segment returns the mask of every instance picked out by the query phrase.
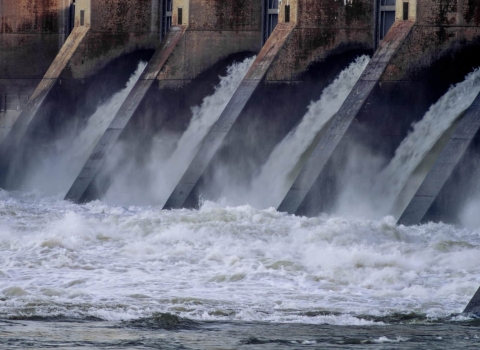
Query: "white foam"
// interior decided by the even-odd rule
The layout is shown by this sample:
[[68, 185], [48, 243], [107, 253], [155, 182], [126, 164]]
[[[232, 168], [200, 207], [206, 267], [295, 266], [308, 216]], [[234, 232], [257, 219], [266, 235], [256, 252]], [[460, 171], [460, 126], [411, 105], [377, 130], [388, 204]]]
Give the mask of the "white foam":
[[376, 339], [372, 340], [373, 343], [398, 343], [407, 341], [410, 339], [399, 336], [394, 339], [391, 339], [385, 336], [383, 336]]
[[273, 210], [257, 210], [249, 206], [227, 208], [208, 203], [197, 211], [188, 210], [166, 211], [141, 207], [120, 208], [96, 201], [85, 206], [78, 206], [53, 198], [43, 198], [34, 194], [0, 192], [0, 313], [0, 317], [11, 315], [63, 315], [79, 317], [92, 316], [110, 320], [130, 319], [149, 316], [156, 312], [169, 312], [195, 319], [231, 320], [364, 325], [374, 324], [365, 315], [378, 317], [396, 313], [416, 312], [434, 318], [461, 312], [478, 287], [480, 271], [480, 232], [456, 228], [442, 224], [431, 224], [415, 227], [396, 227], [392, 218], [375, 221], [346, 219], [337, 217], [310, 218], [290, 216]]

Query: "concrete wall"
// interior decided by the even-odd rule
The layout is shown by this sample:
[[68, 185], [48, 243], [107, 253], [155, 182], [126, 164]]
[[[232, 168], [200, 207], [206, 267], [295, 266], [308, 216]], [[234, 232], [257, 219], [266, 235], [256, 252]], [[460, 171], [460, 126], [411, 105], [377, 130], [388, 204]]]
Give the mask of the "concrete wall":
[[9, 79], [41, 79], [63, 44], [68, 32], [68, 14], [71, 0], [0, 0], [0, 86], [8, 84], [2, 80]]
[[[184, 0], [174, 2], [173, 23], [178, 22], [176, 17], [179, 6], [183, 6], [183, 23], [189, 25], [181, 43], [158, 76], [161, 86], [182, 86], [219, 61], [234, 53], [249, 51], [254, 53], [261, 50], [262, 8], [261, 1], [255, 0]], [[188, 23], [186, 23], [186, 13], [188, 13]]]
[[161, 15], [159, 0], [76, 0], [76, 10], [73, 14], [73, 0], [0, 0], [0, 141], [5, 136], [62, 47], [73, 25], [80, 26], [80, 14], [83, 9], [85, 15], [83, 25], [89, 29], [88, 33], [69, 61], [67, 66], [60, 76], [61, 80], [72, 80], [70, 87], [71, 92], [79, 91], [87, 78], [92, 78], [110, 63], [119, 58], [135, 51], [156, 48], [160, 41], [160, 21]]
[[[309, 103], [318, 99], [326, 85], [358, 55], [372, 52], [374, 41], [374, 2], [370, 0], [339, 1], [335, 0], [283, 0], [279, 7], [279, 24], [263, 48], [250, 72], [262, 71], [261, 82], [250, 83], [249, 77], [244, 79], [245, 86], [240, 87], [230, 101], [218, 123], [223, 131], [229, 130], [222, 143], [211, 160], [200, 153], [207, 148], [202, 148], [167, 204], [173, 207], [178, 205], [187, 191], [198, 170], [204, 166], [203, 162], [209, 161], [202, 176], [185, 202], [185, 206], [195, 206], [195, 201], [201, 194], [203, 198], [214, 199], [221, 195], [221, 184], [215, 183], [215, 171], [220, 167], [225, 170], [225, 182], [238, 184], [250, 182], [275, 146], [305, 114]], [[235, 123], [230, 130], [223, 126], [222, 116], [229, 118], [228, 127], [234, 119]], [[285, 23], [285, 5], [290, 5], [290, 23]], [[274, 53], [273, 61], [262, 59]], [[288, 29], [288, 35], [283, 34]]]
[[[409, 19], [416, 21], [410, 33], [387, 67], [367, 106], [359, 117], [376, 130], [370, 136], [379, 140], [376, 146], [386, 149], [386, 154], [391, 154], [398, 144], [406, 136], [411, 124], [422, 117], [430, 105], [438, 100], [446, 91], [450, 85], [462, 81], [465, 75], [480, 63], [473, 55], [465, 55], [464, 52], [480, 45], [480, 20], [474, 16], [480, 9], [480, 3], [467, 0], [440, 0], [416, 1], [410, 0]], [[398, 5], [402, 1], [397, 1], [397, 15], [400, 10]], [[378, 135], [386, 135], [388, 139], [383, 139]]]
[[[173, 0], [172, 23], [177, 26], [171, 30], [161, 47], [157, 44], [157, 51], [149, 63], [147, 70], [132, 91], [112, 123], [116, 126], [105, 133], [99, 144], [99, 151], [94, 151], [91, 160], [96, 167], [93, 173], [93, 167], [87, 162], [84, 169], [93, 177], [102, 164], [98, 161], [100, 153], [106, 156], [109, 149], [120, 135], [123, 129], [132, 118], [134, 128], [137, 125], [146, 126], [146, 130], [133, 130], [139, 134], [137, 139], [148, 145], [148, 134], [155, 130], [155, 126], [172, 116], [176, 123], [186, 123], [190, 120], [191, 114], [188, 96], [168, 99], [175, 104], [175, 109], [169, 109], [167, 104], [161, 102], [166, 95], [172, 97], [178, 89], [187, 94], [193, 90], [200, 90], [202, 99], [212, 88], [213, 81], [218, 81], [218, 75], [213, 79], [200, 76], [218, 63], [224, 64], [234, 56], [239, 57], [248, 52], [259, 51], [261, 47], [262, 6], [260, 0]], [[126, 6], [125, 1], [106, 2], [112, 6], [95, 8], [95, 1], [91, 1], [92, 17], [84, 48], [80, 48], [78, 53], [71, 62], [65, 78], [75, 81], [97, 68], [86, 66], [93, 56], [92, 64], [98, 65], [110, 57], [112, 43], [118, 38], [119, 48], [126, 51], [134, 41], [135, 36], [150, 35], [154, 37], [153, 25], [149, 28], [145, 19], [139, 21], [142, 25], [132, 28], [130, 22], [112, 22], [106, 15], [114, 10], [123, 14], [120, 18], [126, 19], [136, 10], [135, 20], [148, 17], [147, 1], [134, 1], [130, 7]], [[89, 188], [92, 178], [80, 175], [67, 198], [76, 200], [89, 197]], [[95, 19], [96, 13], [104, 11], [102, 18], [108, 18], [107, 24]], [[88, 52], [88, 43], [97, 46], [95, 52]], [[183, 110], [188, 110], [188, 120], [181, 119]], [[183, 13], [181, 22], [178, 14], [180, 7]], [[157, 84], [151, 86], [152, 76]], [[123, 123], [120, 130], [117, 118]], [[99, 57], [94, 54], [104, 51]], [[94, 35], [99, 37], [95, 40], [91, 39]], [[101, 49], [103, 45], [107, 46], [105, 51]], [[136, 48], [149, 48], [141, 45]], [[82, 49], [88, 53], [82, 55]], [[104, 36], [111, 36], [104, 41]], [[143, 41], [148, 46], [149, 40]], [[129, 42], [120, 43], [124, 39]], [[152, 103], [154, 108], [148, 108]], [[110, 137], [113, 132], [116, 136]]]
[[135, 51], [145, 49], [154, 49], [160, 44], [160, 24], [161, 14], [159, 0], [140, 0], [136, 1], [126, 0], [77, 0], [76, 6], [75, 25], [80, 25], [80, 10], [85, 8], [85, 26], [91, 27], [86, 38], [69, 64], [63, 78], [85, 79], [95, 74], [116, 58]]
[[49, 67], [65, 41], [71, 26], [69, 13], [72, 0], [0, 0], [0, 139], [3, 139], [5, 128], [8, 129], [12, 125], [19, 113]]
[[[296, 0], [290, 1], [291, 11], [291, 21], [298, 22], [295, 29], [279, 56], [274, 62], [266, 77], [266, 81], [296, 80], [312, 63], [321, 61], [333, 54], [337, 54], [355, 49], [373, 50], [374, 38], [374, 0], [354, 0], [350, 1], [326, 0]], [[280, 22], [284, 20], [284, 1], [280, 8]]]
[[416, 20], [415, 25], [397, 57], [392, 63], [383, 77], [383, 80], [395, 80], [412, 79], [416, 71], [426, 68], [442, 57], [457, 52], [479, 41], [480, 31], [480, 2], [469, 0], [439, 0], [419, 1], [416, 7], [414, 3], [410, 5], [410, 16]]
[[[30, 95], [53, 61], [63, 44], [71, 27], [70, 8], [73, 0], [0, 0], [0, 95], [12, 94]], [[128, 53], [142, 49], [155, 49], [160, 41], [160, 13], [159, 0], [76, 0], [75, 25], [80, 26], [80, 10], [85, 10], [85, 26], [90, 27], [89, 33], [74, 56], [62, 78], [84, 79], [95, 74], [113, 60]]]

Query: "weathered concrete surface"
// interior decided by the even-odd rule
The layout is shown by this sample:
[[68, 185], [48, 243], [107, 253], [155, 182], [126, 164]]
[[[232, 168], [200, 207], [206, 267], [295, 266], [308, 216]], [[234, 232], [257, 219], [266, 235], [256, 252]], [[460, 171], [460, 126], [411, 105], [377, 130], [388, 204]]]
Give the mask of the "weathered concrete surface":
[[422, 223], [424, 217], [458, 164], [471, 144], [480, 127], [480, 95], [478, 95], [474, 102], [464, 114], [453, 134], [431, 169], [413, 198], [399, 219], [398, 223], [406, 225], [414, 225]]
[[[333, 0], [318, 1], [306, 0], [289, 1], [291, 9], [290, 23], [285, 23], [285, 11], [284, 2], [279, 9], [279, 24], [273, 34], [287, 24], [294, 25], [290, 33], [264, 74], [263, 83], [283, 84], [300, 83], [299, 77], [307, 71], [311, 65], [327, 59], [331, 56], [355, 50], [367, 50], [373, 48], [373, 32], [374, 22], [373, 3], [369, 0], [357, 0], [345, 3]], [[224, 140], [231, 128], [231, 124], [224, 134], [216, 134], [212, 131], [181, 181], [167, 202], [164, 208], [177, 208], [183, 206], [189, 195], [194, 197], [198, 195], [198, 188], [192, 192], [207, 168], [211, 168], [215, 158], [219, 157], [219, 153], [226, 146]], [[231, 105], [223, 112], [227, 114], [232, 113], [232, 123], [238, 119], [244, 112], [248, 102], [257, 89], [259, 81], [254, 86], [250, 86], [250, 82], [246, 81], [230, 101]], [[233, 104], [237, 104], [237, 110], [232, 109]]]
[[480, 316], [480, 288], [479, 288], [466, 307], [463, 312], [465, 314], [474, 314], [478, 316]]
[[45, 0], [41, 1], [23, 0], [10, 1], [0, 0], [0, 79], [41, 79], [68, 36], [70, 0]]
[[90, 31], [76, 54], [70, 61], [62, 79], [85, 79], [97, 73], [115, 59], [135, 51], [146, 49], [156, 49], [160, 42], [160, 26], [161, 14], [159, 0], [145, 0], [141, 1], [121, 0], [82, 0], [76, 2], [75, 13], [75, 25], [80, 27], [80, 10], [85, 10], [85, 26], [90, 27]]
[[278, 54], [295, 26], [293, 23], [280, 23], [265, 44], [247, 74], [222, 113], [202, 143], [195, 157], [164, 206], [167, 209], [180, 208], [184, 203], [219, 148], [223, 140], [242, 111], [248, 101], [266, 74], [271, 64]]
[[20, 0], [14, 1], [0, 0], [0, 141], [1, 143], [28, 100], [50, 66], [68, 36], [72, 23], [69, 13], [72, 0]]
[[[267, 82], [297, 81], [299, 76], [308, 69], [312, 63], [321, 61], [334, 54], [357, 49], [368, 49], [373, 50], [374, 38], [374, 2], [370, 0], [339, 1], [335, 0], [297, 0], [296, 27], [283, 48], [281, 53], [274, 61], [265, 78]], [[283, 2], [279, 16], [283, 16]], [[292, 8], [292, 13], [296, 10]]]
[[414, 22], [408, 21], [395, 23], [381, 44], [379, 48], [371, 60], [355, 86], [340, 109], [334, 117], [325, 133], [317, 145], [299, 174], [293, 185], [277, 210], [292, 213], [296, 213], [312, 186], [324, 169], [327, 163], [355, 117], [363, 107], [367, 98], [384, 73], [392, 58], [396, 54], [398, 49], [412, 29]]
[[[183, 8], [183, 23], [187, 28], [175, 48], [161, 68], [156, 78], [158, 84], [153, 84], [150, 90], [155, 89], [158, 94], [163, 94], [166, 89], [179, 89], [191, 84], [196, 77], [219, 61], [232, 54], [249, 51], [256, 52], [260, 50], [261, 37], [262, 11], [261, 2], [254, 0], [183, 0], [174, 2], [172, 19], [174, 24], [178, 22], [177, 13], [179, 7]], [[67, 196], [69, 200], [79, 201], [83, 200], [83, 194], [89, 192], [89, 187], [93, 176], [98, 172], [102, 162], [98, 161], [94, 163], [89, 161], [85, 167], [96, 169], [93, 171], [84, 169]], [[134, 98], [139, 100], [135, 108], [136, 110], [145, 94]], [[117, 140], [121, 130], [118, 130], [116, 136], [111, 139]], [[135, 113], [132, 109], [128, 119], [132, 118]], [[102, 147], [106, 150], [113, 145], [113, 141], [108, 147]], [[107, 131], [105, 138], [109, 137]], [[131, 94], [135, 93], [135, 88]], [[95, 149], [93, 153], [98, 153]]]
[[[158, 0], [139, 1], [121, 0], [77, 0], [74, 14], [71, 0], [27, 0], [11, 1], [1, 0], [0, 5], [1, 20], [0, 43], [0, 101], [8, 100], [19, 101], [16, 108], [0, 108], [0, 142], [5, 139], [18, 118], [22, 118], [26, 114], [21, 112], [26, 106], [25, 100], [35, 97], [29, 108], [35, 108], [28, 113], [33, 113], [16, 128], [16, 137], [23, 137], [25, 131], [17, 132], [29, 125], [41, 108], [41, 103], [52, 87], [55, 80], [46, 83], [45, 73], [50, 65], [59, 74], [56, 78], [64, 81], [68, 79], [78, 81], [80, 85], [88, 78], [93, 76], [114, 60], [122, 56], [138, 50], [154, 48], [158, 46], [160, 13]], [[76, 42], [74, 53], [68, 56], [68, 62], [52, 63], [63, 44], [73, 24], [80, 28], [80, 10], [85, 11], [83, 27], [89, 29], [82, 41]], [[43, 90], [46, 94], [37, 94]], [[72, 86], [76, 84], [63, 84]], [[10, 136], [8, 143], [12, 141]]]
[[[408, 133], [412, 124], [421, 119], [431, 104], [437, 101], [447, 90], [450, 85], [460, 82], [476, 64], [471, 54], [469, 58], [464, 54], [474, 46], [478, 47], [480, 31], [474, 14], [480, 12], [480, 3], [466, 0], [456, 1], [423, 1], [419, 2], [409, 1], [409, 21], [416, 21], [412, 29], [387, 66], [383, 74], [368, 96], [366, 101], [354, 118], [356, 123], [351, 124], [345, 136], [339, 145], [308, 193], [304, 198], [296, 213], [303, 215], [317, 215], [320, 211], [329, 212], [338, 209], [335, 207], [343, 191], [342, 186], [356, 176], [352, 171], [347, 169], [349, 161], [353, 161], [349, 155], [351, 148], [360, 144], [366, 151], [387, 161], [393, 157], [395, 150]], [[398, 8], [403, 2], [397, 2], [397, 21], [402, 20], [402, 10]]]
[[219, 61], [234, 53], [247, 51], [252, 52], [259, 52], [261, 48], [262, 7], [260, 1], [254, 0], [190, 0], [188, 3], [189, 13], [187, 30], [182, 41], [158, 76], [159, 88], [171, 87], [180, 88], [190, 83], [196, 77]]
[[66, 195], [65, 199], [77, 202], [81, 201], [85, 192], [102, 164], [106, 155], [115, 143], [123, 130], [135, 112], [149, 89], [157, 78], [159, 73], [184, 35], [186, 27], [173, 27], [168, 34], [159, 48], [153, 56], [139, 80], [135, 85], [131, 92], [114, 118], [106, 131], [98, 142], [74, 183]]
[[0, 161], [3, 166], [8, 167], [8, 161], [22, 141], [32, 120], [35, 118], [41, 107], [43, 102], [64, 71], [71, 58], [75, 53], [88, 32], [89, 27], [76, 27], [72, 32], [36, 89], [24, 109], [20, 114], [17, 120], [8, 134], [0, 145]]

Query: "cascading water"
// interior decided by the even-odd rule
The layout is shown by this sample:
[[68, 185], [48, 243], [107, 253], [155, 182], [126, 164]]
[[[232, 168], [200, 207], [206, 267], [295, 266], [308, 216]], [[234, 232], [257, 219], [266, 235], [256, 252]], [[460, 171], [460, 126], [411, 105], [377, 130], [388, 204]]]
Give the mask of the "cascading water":
[[[115, 174], [112, 184], [105, 197], [106, 201], [117, 203], [124, 202], [124, 194], [127, 193], [129, 203], [132, 203], [132, 195], [136, 204], [148, 204], [163, 205], [166, 201], [183, 174], [194, 157], [196, 151], [211, 128], [218, 119], [248, 71], [256, 57], [250, 57], [240, 63], [236, 63], [228, 67], [226, 76], [222, 77], [213, 94], [205, 98], [200, 106], [192, 107], [192, 118], [188, 127], [176, 143], [176, 147], [173, 153], [167, 154], [163, 149], [165, 145], [165, 140], [157, 139], [151, 151], [149, 160], [141, 172], [146, 173], [149, 183], [132, 183], [130, 174], [127, 172]], [[128, 165], [123, 165], [123, 169], [129, 169]], [[121, 158], [123, 152], [118, 152]]]
[[[480, 232], [438, 223], [412, 227], [398, 226], [390, 216], [379, 221], [322, 216], [311, 218], [288, 215], [271, 209], [259, 210], [246, 205], [233, 208], [205, 202], [199, 210], [162, 210], [150, 207], [128, 207], [111, 206], [99, 201], [78, 205], [53, 197], [44, 197], [34, 192], [6, 192], [0, 189], [0, 344], [10, 348], [166, 348], [290, 349], [307, 348], [381, 348], [416, 349], [424, 347], [462, 349], [479, 347], [477, 322], [459, 314], [478, 287], [480, 271]], [[93, 140], [98, 133], [86, 129], [98, 127], [93, 121], [84, 131], [89, 137], [80, 137], [74, 142]], [[207, 116], [199, 108], [196, 121]], [[161, 182], [142, 184], [148, 188]], [[191, 128], [198, 127], [192, 119]], [[185, 154], [177, 150], [175, 156]]]
[[98, 107], [94, 113], [89, 117], [88, 121], [82, 130], [76, 133], [70, 133], [55, 141], [52, 152], [42, 155], [42, 161], [29, 175], [21, 188], [28, 190], [40, 189], [46, 194], [55, 195], [60, 194], [64, 196], [80, 171], [85, 162], [98, 141], [106, 130], [128, 95], [140, 77], [147, 64], [141, 61], [124, 88]]
[[234, 188], [231, 193], [222, 193], [228, 204], [243, 204], [248, 203], [258, 208], [277, 207], [284, 197], [294, 180], [293, 172], [301, 165], [301, 158], [314, 141], [317, 135], [339, 109], [356, 83], [370, 59], [367, 55], [359, 57], [338, 75], [338, 76], [329, 86], [325, 88], [319, 100], [311, 103], [306, 114], [298, 125], [275, 148], [262, 168], [259, 175], [253, 181], [250, 189], [244, 193]]
[[349, 325], [371, 325], [373, 316], [387, 322], [398, 313], [414, 312], [432, 318], [442, 318], [462, 310], [478, 286], [475, 278], [480, 272], [478, 231], [469, 231], [442, 224], [433, 224], [420, 227], [395, 227], [395, 221], [388, 218], [380, 221], [356, 220], [323, 217], [311, 218], [290, 216], [272, 209], [258, 210], [251, 207], [223, 208], [208, 202], [199, 210], [183, 210], [167, 211], [149, 207], [113, 207], [97, 201], [80, 206], [52, 197], [38, 197], [33, 193], [7, 193], [0, 190], [0, 318], [17, 317], [52, 317], [60, 316], [87, 319], [94, 317], [111, 321], [127, 320], [151, 316], [158, 312], [168, 312], [198, 320], [218, 320], [323, 323]]
[[430, 108], [422, 119], [413, 125], [413, 131], [405, 138], [396, 151], [394, 157], [380, 175], [377, 182], [381, 187], [383, 202], [389, 204], [381, 206], [390, 209], [389, 214], [393, 214], [398, 217], [404, 207], [408, 203], [396, 204], [397, 208], [391, 208], [401, 191], [408, 191], [408, 195], [402, 196], [411, 198], [414, 194], [427, 174], [428, 168], [421, 174], [417, 174], [414, 182], [406, 189], [406, 185], [412, 175], [442, 136], [473, 102], [480, 91], [480, 68], [466, 76], [464, 81], [452, 87]]

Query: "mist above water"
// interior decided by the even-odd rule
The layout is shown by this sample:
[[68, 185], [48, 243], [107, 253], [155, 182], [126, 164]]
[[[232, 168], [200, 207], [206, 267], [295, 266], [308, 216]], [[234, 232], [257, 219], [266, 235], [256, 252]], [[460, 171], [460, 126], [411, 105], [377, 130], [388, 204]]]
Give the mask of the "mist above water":
[[99, 140], [106, 130], [130, 92], [140, 77], [147, 64], [144, 62], [140, 62], [123, 89], [115, 94], [99, 106], [80, 130], [70, 130], [55, 141], [49, 148], [48, 152], [41, 155], [38, 160], [29, 171], [27, 177], [21, 187], [24, 190], [38, 190], [45, 194], [52, 195], [65, 195], [71, 186]]
[[258, 210], [248, 206], [226, 208], [207, 202], [198, 210], [162, 210], [145, 207], [126, 208], [111, 206], [98, 201], [80, 206], [52, 197], [39, 197], [31, 193], [8, 193], [0, 192], [0, 317], [96, 317], [111, 321], [126, 320], [152, 316], [156, 312], [168, 312], [193, 319], [315, 323], [346, 325], [373, 325], [365, 316], [384, 316], [414, 312], [426, 317], [441, 318], [461, 311], [478, 287], [476, 276], [480, 274], [479, 231], [460, 230], [445, 224], [432, 224], [419, 227], [397, 227], [392, 219], [376, 221], [323, 217], [311, 218], [291, 216], [271, 209]]
[[306, 161], [305, 154], [315, 141], [317, 136], [340, 108], [355, 85], [370, 59], [367, 55], [359, 57], [338, 75], [332, 83], [324, 89], [319, 100], [310, 104], [307, 112], [299, 123], [274, 149], [258, 175], [253, 180], [249, 189], [240, 189], [230, 184], [222, 195], [226, 203], [235, 205], [248, 204], [258, 208], [278, 207], [294, 181], [296, 176]]
[[[413, 125], [413, 130], [402, 142], [396, 151], [394, 157], [380, 176], [380, 182], [384, 186], [383, 190], [386, 194], [390, 201], [394, 201], [402, 191], [408, 191], [410, 195], [407, 197], [412, 197], [428, 173], [430, 166], [422, 174], [418, 174], [416, 182], [409, 189], [405, 189], [405, 185], [416, 169], [425, 158], [442, 136], [474, 101], [480, 91], [480, 70], [478, 69], [467, 75], [464, 81], [453, 86], [433, 105], [430, 108], [422, 119]], [[392, 214], [398, 216], [402, 213], [395, 213], [392, 207]]]
[[[420, 170], [419, 167], [425, 160], [440, 139], [463, 113], [473, 102], [480, 91], [480, 70], [477, 69], [466, 76], [464, 81], [452, 86], [436, 103], [432, 105], [420, 121], [413, 124], [412, 130], [402, 142], [397, 149], [394, 156], [383, 170], [379, 168], [384, 161], [381, 157], [371, 155], [367, 150], [362, 150], [361, 145], [350, 154], [346, 172], [350, 174], [361, 174], [366, 181], [361, 185], [357, 182], [351, 181], [344, 187], [337, 203], [336, 213], [342, 215], [349, 216], [353, 213], [362, 216], [372, 218], [380, 218], [386, 215], [392, 215], [398, 218], [408, 203], [415, 194], [428, 173], [433, 163], [425, 164]], [[370, 183], [368, 179], [374, 179]], [[361, 210], [355, 209], [361, 207]]]
[[[125, 150], [129, 145], [125, 144], [118, 146], [110, 166], [111, 169], [116, 169], [112, 179], [112, 183], [105, 197], [105, 201], [120, 204], [154, 205], [163, 206], [193, 159], [204, 138], [218, 119], [255, 60], [256, 56], [246, 59], [240, 63], [235, 63], [227, 68], [227, 75], [220, 78], [219, 84], [215, 87], [215, 91], [211, 96], [205, 97], [201, 105], [192, 108], [192, 118], [185, 132], [180, 136], [163, 132], [156, 136], [146, 162], [141, 165], [136, 164], [134, 159], [125, 162]], [[132, 179], [142, 179], [142, 181], [132, 181]], [[114, 165], [121, 163], [121, 167]]]

